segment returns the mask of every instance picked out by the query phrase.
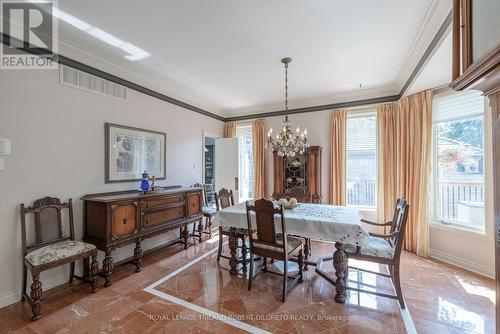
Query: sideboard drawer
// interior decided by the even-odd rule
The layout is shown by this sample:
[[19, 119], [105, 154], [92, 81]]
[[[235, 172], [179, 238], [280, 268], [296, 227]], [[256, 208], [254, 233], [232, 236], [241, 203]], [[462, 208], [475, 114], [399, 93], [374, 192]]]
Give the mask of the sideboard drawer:
[[201, 192], [198, 192], [194, 193], [189, 193], [187, 196], [187, 206], [188, 216], [196, 215], [201, 213], [201, 205], [202, 203]]
[[132, 234], [137, 231], [137, 201], [132, 203], [128, 203], [112, 205], [112, 238], [118, 238]]
[[177, 206], [179, 207], [170, 208], [150, 213], [144, 215], [144, 220], [143, 220], [145, 228], [151, 227], [171, 221], [177, 219], [183, 218], [184, 214], [184, 206]]
[[184, 196], [180, 195], [181, 196], [175, 196], [159, 198], [149, 199], [143, 201], [145, 209], [149, 209], [163, 206], [173, 204], [178, 204], [183, 202], [184, 200]]

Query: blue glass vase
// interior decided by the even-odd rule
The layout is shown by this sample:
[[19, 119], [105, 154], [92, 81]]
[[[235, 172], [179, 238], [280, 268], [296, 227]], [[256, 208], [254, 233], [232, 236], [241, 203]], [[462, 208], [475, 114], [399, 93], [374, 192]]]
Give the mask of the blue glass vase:
[[140, 189], [144, 191], [148, 191], [150, 187], [148, 179], [149, 179], [149, 175], [148, 174], [145, 170], [142, 175], [142, 180], [140, 185]]

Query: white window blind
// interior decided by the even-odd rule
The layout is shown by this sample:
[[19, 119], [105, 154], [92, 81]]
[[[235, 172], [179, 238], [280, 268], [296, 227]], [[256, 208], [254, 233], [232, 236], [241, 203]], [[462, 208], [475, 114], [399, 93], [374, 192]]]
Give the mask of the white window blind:
[[433, 103], [433, 122], [441, 122], [459, 119], [461, 118], [479, 116], [484, 113], [484, 97], [480, 91], [473, 91], [457, 92], [452, 91], [448, 92], [438, 93], [434, 96]]

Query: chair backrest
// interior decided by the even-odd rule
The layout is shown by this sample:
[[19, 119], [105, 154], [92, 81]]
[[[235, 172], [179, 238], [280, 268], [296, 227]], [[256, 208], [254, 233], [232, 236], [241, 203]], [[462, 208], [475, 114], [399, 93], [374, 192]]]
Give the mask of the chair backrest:
[[[283, 253], [286, 249], [286, 229], [284, 215], [282, 206], [276, 207], [273, 202], [265, 199], [255, 200], [253, 205], [248, 201], [246, 202], [247, 220], [250, 244], [251, 249], [264, 245], [265, 246], [270, 246], [274, 248], [282, 249]], [[275, 216], [279, 216], [280, 218], [282, 233], [283, 237], [280, 243], [277, 242], [277, 239], [275, 223]], [[252, 223], [252, 211], [255, 215], [255, 227]]]
[[[34, 201], [33, 205], [26, 208], [23, 202], [20, 207], [22, 230], [22, 234], [23, 254], [26, 255], [28, 251], [64, 240], [74, 240], [74, 227], [72, 201], [70, 198], [66, 203], [61, 203], [60, 199], [51, 197], [46, 197]], [[33, 243], [28, 245], [26, 216], [30, 214], [34, 214], [34, 230], [35, 238]], [[69, 236], [64, 237], [63, 230], [62, 209], [68, 209], [69, 229]]]
[[234, 205], [234, 200], [233, 191], [222, 188], [219, 192], [215, 194], [216, 207], [217, 211]]
[[403, 197], [397, 200], [395, 213], [393, 223], [391, 227], [391, 233], [398, 232], [398, 235], [390, 240], [390, 241], [395, 249], [395, 259], [399, 260], [404, 240], [408, 215], [409, 206], [405, 197]]
[[207, 206], [207, 202], [206, 189], [201, 183], [196, 183], [192, 186], [196, 188], [202, 188], [203, 202], [203, 206]]
[[288, 200], [291, 198], [295, 198], [300, 203], [311, 203], [312, 201], [312, 197], [310, 192], [300, 188], [295, 188], [291, 189], [287, 189], [284, 193], [277, 193], [273, 194], [273, 197], [278, 200], [281, 198], [284, 198]]

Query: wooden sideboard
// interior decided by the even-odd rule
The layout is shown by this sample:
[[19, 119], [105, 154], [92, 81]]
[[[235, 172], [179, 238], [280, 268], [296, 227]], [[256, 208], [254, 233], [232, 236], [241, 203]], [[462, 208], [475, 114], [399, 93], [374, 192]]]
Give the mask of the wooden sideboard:
[[135, 243], [134, 253], [131, 262], [135, 264], [137, 273], [141, 270], [141, 262], [143, 255], [141, 241], [172, 229], [180, 229], [180, 239], [173, 241], [183, 243], [186, 249], [188, 245], [188, 224], [202, 221], [202, 188], [185, 188], [176, 186], [165, 188], [159, 191], [145, 193], [141, 191], [126, 191], [85, 195], [82, 199], [84, 203], [84, 241], [94, 244], [97, 248], [105, 253], [102, 275], [105, 279], [105, 287], [112, 284], [111, 276], [113, 269], [113, 262], [112, 251], [117, 248], [126, 245]]

